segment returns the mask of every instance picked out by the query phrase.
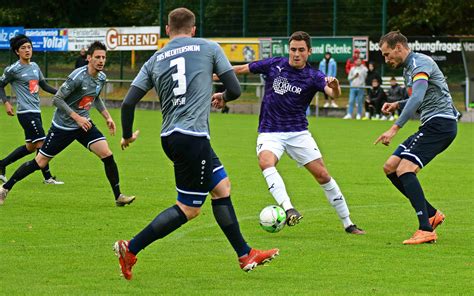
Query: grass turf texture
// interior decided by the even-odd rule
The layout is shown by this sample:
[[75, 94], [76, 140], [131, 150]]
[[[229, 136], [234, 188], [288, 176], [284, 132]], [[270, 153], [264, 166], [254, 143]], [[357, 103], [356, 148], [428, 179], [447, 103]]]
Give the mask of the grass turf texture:
[[[327, 201], [322, 190], [307, 172], [285, 155], [278, 166], [294, 205], [305, 217], [299, 225], [274, 234], [263, 231], [258, 224], [258, 214], [263, 207], [274, 203], [258, 167], [255, 154], [256, 129], [258, 120], [256, 115], [211, 114], [211, 143], [226, 168], [232, 182], [232, 198], [245, 237], [252, 247], [263, 248], [280, 247], [280, 255], [270, 264], [247, 274], [239, 269], [235, 253], [214, 220], [209, 199], [203, 207], [202, 215], [140, 253], [132, 281], [128, 282], [119, 277], [118, 262], [112, 251], [114, 240], [131, 238], [154, 218], [159, 212], [173, 204], [176, 196], [172, 166], [162, 151], [159, 136], [161, 113], [141, 110], [136, 113], [135, 127], [141, 130], [140, 139], [124, 152], [119, 149], [120, 135], [108, 138], [121, 174], [121, 188], [124, 193], [137, 195], [137, 200], [130, 206], [117, 208], [100, 160], [75, 142], [51, 162], [51, 171], [67, 184], [61, 186], [43, 185], [41, 172], [37, 172], [16, 185], [0, 210], [0, 294], [101, 294], [268, 295], [277, 291], [290, 294], [473, 294], [474, 261], [472, 250], [474, 228], [472, 218], [474, 190], [472, 180], [474, 168], [473, 151], [474, 125], [461, 123], [455, 143], [418, 174], [426, 196], [447, 215], [447, 221], [438, 229], [439, 243], [406, 247], [400, 243], [412, 235], [417, 226], [417, 219], [409, 203], [387, 180], [382, 171], [384, 161], [404, 138], [416, 130], [418, 122], [411, 122], [399, 133], [390, 147], [373, 145], [373, 140], [390, 126], [390, 122], [345, 121], [340, 119], [310, 118], [310, 129], [318, 143], [329, 171], [339, 184], [348, 202], [354, 222], [368, 232], [366, 236], [352, 236], [345, 233], [334, 211]], [[0, 115], [0, 152], [3, 157], [23, 142], [23, 133], [16, 118], [7, 117], [3, 111]], [[107, 135], [103, 118], [94, 110], [92, 115], [100, 130]], [[49, 129], [53, 108], [43, 109], [44, 126]], [[8, 167], [8, 177], [23, 162], [32, 159], [32, 154]], [[110, 110], [119, 126], [119, 110]]]

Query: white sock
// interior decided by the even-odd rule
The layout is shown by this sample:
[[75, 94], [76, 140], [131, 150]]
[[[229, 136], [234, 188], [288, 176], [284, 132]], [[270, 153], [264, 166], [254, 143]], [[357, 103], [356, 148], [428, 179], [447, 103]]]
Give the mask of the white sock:
[[333, 207], [336, 211], [339, 217], [345, 228], [353, 224], [350, 218], [349, 210], [344, 197], [340, 189], [335, 180], [332, 177], [329, 182], [321, 185], [329, 202]]
[[290, 198], [287, 193], [285, 185], [281, 177], [275, 167], [271, 167], [266, 169], [262, 172], [264, 177], [266, 181], [270, 192], [278, 204], [283, 207], [285, 211], [293, 207], [290, 201]]

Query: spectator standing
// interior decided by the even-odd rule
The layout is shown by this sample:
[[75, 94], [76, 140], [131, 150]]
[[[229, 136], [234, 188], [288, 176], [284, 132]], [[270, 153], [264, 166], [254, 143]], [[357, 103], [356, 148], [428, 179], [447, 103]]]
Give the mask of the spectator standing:
[[87, 55], [86, 53], [86, 49], [82, 48], [80, 51], [80, 55], [81, 56], [77, 57], [75, 64], [75, 69], [79, 68], [83, 66], [88, 65]]
[[364, 94], [365, 80], [367, 76], [367, 68], [362, 64], [362, 60], [358, 57], [355, 61], [355, 66], [351, 68], [348, 77], [349, 82], [351, 87], [350, 89], [348, 110], [346, 116], [345, 114], [344, 119], [351, 119], [352, 117], [354, 107], [357, 103], [357, 112], [356, 119], [360, 120], [362, 116], [362, 106], [364, 98]]
[[[337, 73], [337, 64], [333, 57], [332, 56], [331, 52], [326, 52], [324, 57], [321, 61], [319, 65], [319, 70], [324, 73], [326, 77], [336, 77]], [[339, 106], [335, 103], [334, 98], [330, 97], [324, 92], [325, 101], [324, 106], [325, 108], [330, 107], [336, 108]]]

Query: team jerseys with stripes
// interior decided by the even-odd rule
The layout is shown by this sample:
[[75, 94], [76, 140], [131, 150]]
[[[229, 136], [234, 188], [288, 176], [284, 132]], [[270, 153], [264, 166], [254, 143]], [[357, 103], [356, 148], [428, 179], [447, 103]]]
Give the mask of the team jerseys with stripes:
[[[97, 77], [93, 77], [88, 74], [88, 67], [87, 65], [74, 70], [68, 77], [67, 80], [63, 83], [55, 96], [56, 98], [64, 100], [72, 110], [81, 116], [89, 119], [90, 117], [89, 111], [93, 104], [103, 104], [99, 96], [106, 82], [106, 74], [102, 71], [98, 73]], [[65, 112], [57, 108], [54, 113], [53, 118], [53, 125], [60, 129], [69, 130], [74, 130], [79, 128], [76, 122]]]
[[45, 79], [39, 67], [35, 62], [31, 62], [28, 64], [22, 64], [18, 61], [4, 69], [4, 73], [0, 78], [0, 86], [4, 87], [9, 83], [10, 83], [16, 95], [17, 101], [17, 114], [26, 113], [40, 113], [39, 82]]
[[147, 92], [154, 87], [160, 99], [163, 120], [161, 132], [161, 136], [163, 137], [175, 132], [196, 136], [209, 137], [209, 117], [211, 104], [212, 86], [212, 73], [220, 75], [233, 69], [220, 46], [215, 42], [199, 38], [181, 37], [173, 39], [165, 46], [154, 54], [142, 67], [139, 73], [131, 84]]
[[427, 91], [419, 108], [421, 123], [423, 124], [430, 119], [434, 117], [442, 117], [446, 118], [457, 119], [458, 112], [453, 105], [453, 103], [445, 77], [437, 65], [432, 58], [424, 54], [412, 52], [406, 57], [403, 74], [407, 88], [412, 88], [414, 82], [420, 80], [426, 80], [428, 83]]

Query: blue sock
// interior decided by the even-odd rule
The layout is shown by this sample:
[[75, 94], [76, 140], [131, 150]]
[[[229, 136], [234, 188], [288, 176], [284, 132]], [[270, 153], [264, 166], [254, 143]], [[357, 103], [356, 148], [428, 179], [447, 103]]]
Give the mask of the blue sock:
[[231, 200], [229, 195], [229, 197], [213, 200], [212, 199], [212, 203], [213, 213], [217, 222], [229, 241], [239, 257], [246, 255], [250, 252], [250, 248], [244, 239], [240, 231], [239, 225]]
[[429, 222], [427, 207], [423, 191], [421, 186], [417, 178], [415, 173], [409, 172], [399, 176], [399, 178], [404, 187], [406, 194], [410, 201], [417, 215], [419, 222], [419, 229], [426, 231], [433, 231], [433, 230]]
[[154, 241], [164, 237], [174, 231], [187, 222], [187, 217], [176, 204], [160, 213], [155, 219], [131, 240], [129, 244], [129, 251], [135, 255], [146, 247]]

